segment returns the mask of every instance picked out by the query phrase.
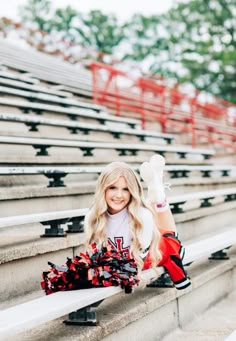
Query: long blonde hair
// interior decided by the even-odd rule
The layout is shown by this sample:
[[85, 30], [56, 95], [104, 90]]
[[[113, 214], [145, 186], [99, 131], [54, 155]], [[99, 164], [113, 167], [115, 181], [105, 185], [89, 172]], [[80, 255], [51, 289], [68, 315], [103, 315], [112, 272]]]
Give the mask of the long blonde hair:
[[[86, 246], [91, 245], [94, 241], [98, 244], [107, 245], [107, 217], [106, 213], [108, 208], [105, 198], [105, 194], [108, 187], [115, 183], [120, 177], [124, 177], [126, 180], [128, 189], [130, 193], [131, 197], [127, 208], [129, 216], [129, 225], [132, 241], [130, 249], [140, 271], [144, 265], [140, 255], [143, 250], [141, 250], [141, 243], [138, 237], [143, 227], [140, 215], [140, 207], [144, 207], [148, 209], [153, 213], [152, 209], [146, 202], [144, 198], [142, 186], [137, 175], [129, 165], [123, 162], [112, 162], [105, 167], [99, 177], [97, 182], [93, 204], [85, 220], [85, 230], [87, 235]], [[156, 267], [157, 263], [160, 258], [160, 253], [158, 248], [159, 233], [157, 227], [153, 232], [152, 243], [151, 241], [150, 251], [153, 267]]]

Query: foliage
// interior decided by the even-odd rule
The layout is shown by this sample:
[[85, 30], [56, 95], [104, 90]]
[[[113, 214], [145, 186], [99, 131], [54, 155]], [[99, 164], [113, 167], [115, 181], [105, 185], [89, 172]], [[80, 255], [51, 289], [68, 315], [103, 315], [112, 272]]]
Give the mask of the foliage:
[[130, 26], [130, 32], [134, 42], [129, 53], [124, 57], [148, 61], [150, 71], [166, 77], [172, 77], [179, 82], [191, 82], [194, 86], [200, 90], [206, 90], [227, 100], [235, 102], [236, 78], [235, 70], [236, 65], [235, 32], [235, 24], [234, 19], [235, 13], [234, 0], [193, 0], [187, 2], [181, 1], [173, 8], [163, 16], [146, 18], [140, 15], [133, 17]]
[[124, 38], [122, 26], [119, 25], [117, 18], [113, 15], [104, 15], [101, 11], [97, 10], [92, 10], [86, 15], [78, 14], [80, 25], [75, 26], [75, 29], [78, 33], [81, 39], [81, 43], [85, 46], [88, 46], [106, 54], [112, 54], [115, 47], [117, 47]]
[[235, 77], [236, 45], [234, 34], [234, 9], [235, 4], [233, 0], [195, 0], [185, 3], [181, 3], [174, 9], [170, 10], [167, 16], [168, 21], [174, 25], [171, 34], [176, 62], [180, 62], [184, 69], [184, 73], [181, 77], [176, 71], [179, 81], [184, 82], [189, 81], [195, 85], [199, 90], [206, 90], [216, 95], [219, 95], [229, 101], [235, 100], [236, 81]]
[[26, 6], [21, 9], [20, 14], [22, 21], [27, 24], [31, 24], [35, 28], [50, 33], [58, 33], [62, 38], [84, 46], [88, 46], [92, 49], [109, 54], [113, 54], [113, 51], [125, 37], [123, 32], [124, 26], [118, 24], [118, 21], [115, 15], [104, 15], [101, 11], [97, 10], [90, 11], [88, 14], [81, 14], [68, 5], [66, 8], [59, 8], [53, 11], [50, 0], [28, 0]]
[[49, 20], [50, 18], [51, 7], [50, 0], [28, 0], [28, 3], [24, 6], [20, 8], [21, 21], [24, 23], [29, 23], [33, 24], [33, 27], [46, 32], [50, 32], [51, 25]]
[[118, 54], [124, 59], [135, 60], [142, 64], [144, 69], [161, 76], [174, 78], [177, 82], [190, 82], [200, 90], [205, 90], [230, 101], [235, 101], [236, 79], [235, 75], [236, 59], [235, 25], [234, 21], [235, 13], [234, 0], [179, 0], [176, 5], [165, 14], [159, 16], [155, 15], [148, 17], [136, 14], [126, 23], [120, 24], [115, 15], [106, 15], [98, 10], [91, 11], [85, 15], [77, 12], [69, 6], [64, 9], [58, 9], [53, 12], [49, 0], [28, 0], [27, 5], [22, 9], [21, 14], [22, 21], [26, 23], [32, 23], [41, 30], [57, 33], [63, 38], [73, 42], [107, 54]]

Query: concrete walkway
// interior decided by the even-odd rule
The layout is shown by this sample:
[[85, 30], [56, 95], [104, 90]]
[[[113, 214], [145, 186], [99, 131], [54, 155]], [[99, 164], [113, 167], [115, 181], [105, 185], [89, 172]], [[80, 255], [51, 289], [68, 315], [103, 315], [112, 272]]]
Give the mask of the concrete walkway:
[[168, 335], [161, 340], [155, 340], [158, 341], [181, 341], [185, 340], [192, 341], [224, 341], [230, 333], [231, 334], [236, 328], [236, 289], [234, 292], [201, 315], [196, 317], [192, 322], [188, 324], [182, 329], [178, 329], [172, 333]]

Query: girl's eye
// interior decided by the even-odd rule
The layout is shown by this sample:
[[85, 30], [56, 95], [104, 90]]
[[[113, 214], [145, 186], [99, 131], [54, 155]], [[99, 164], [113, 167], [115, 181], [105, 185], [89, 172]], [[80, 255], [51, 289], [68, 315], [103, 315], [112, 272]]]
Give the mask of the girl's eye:
[[129, 191], [129, 189], [128, 188], [124, 188], [124, 191]]
[[109, 189], [113, 190], [114, 188], [115, 190], [115, 186], [110, 186]]

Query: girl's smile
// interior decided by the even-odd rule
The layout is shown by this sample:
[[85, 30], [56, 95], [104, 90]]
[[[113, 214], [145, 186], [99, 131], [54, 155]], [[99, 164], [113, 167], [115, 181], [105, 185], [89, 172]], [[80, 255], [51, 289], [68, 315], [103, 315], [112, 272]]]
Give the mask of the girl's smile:
[[105, 192], [105, 199], [107, 203], [108, 207], [108, 210], [110, 214], [114, 214], [119, 212], [128, 205], [131, 196], [129, 190], [127, 186], [127, 182], [123, 176], [121, 176], [118, 180], [107, 188]]

